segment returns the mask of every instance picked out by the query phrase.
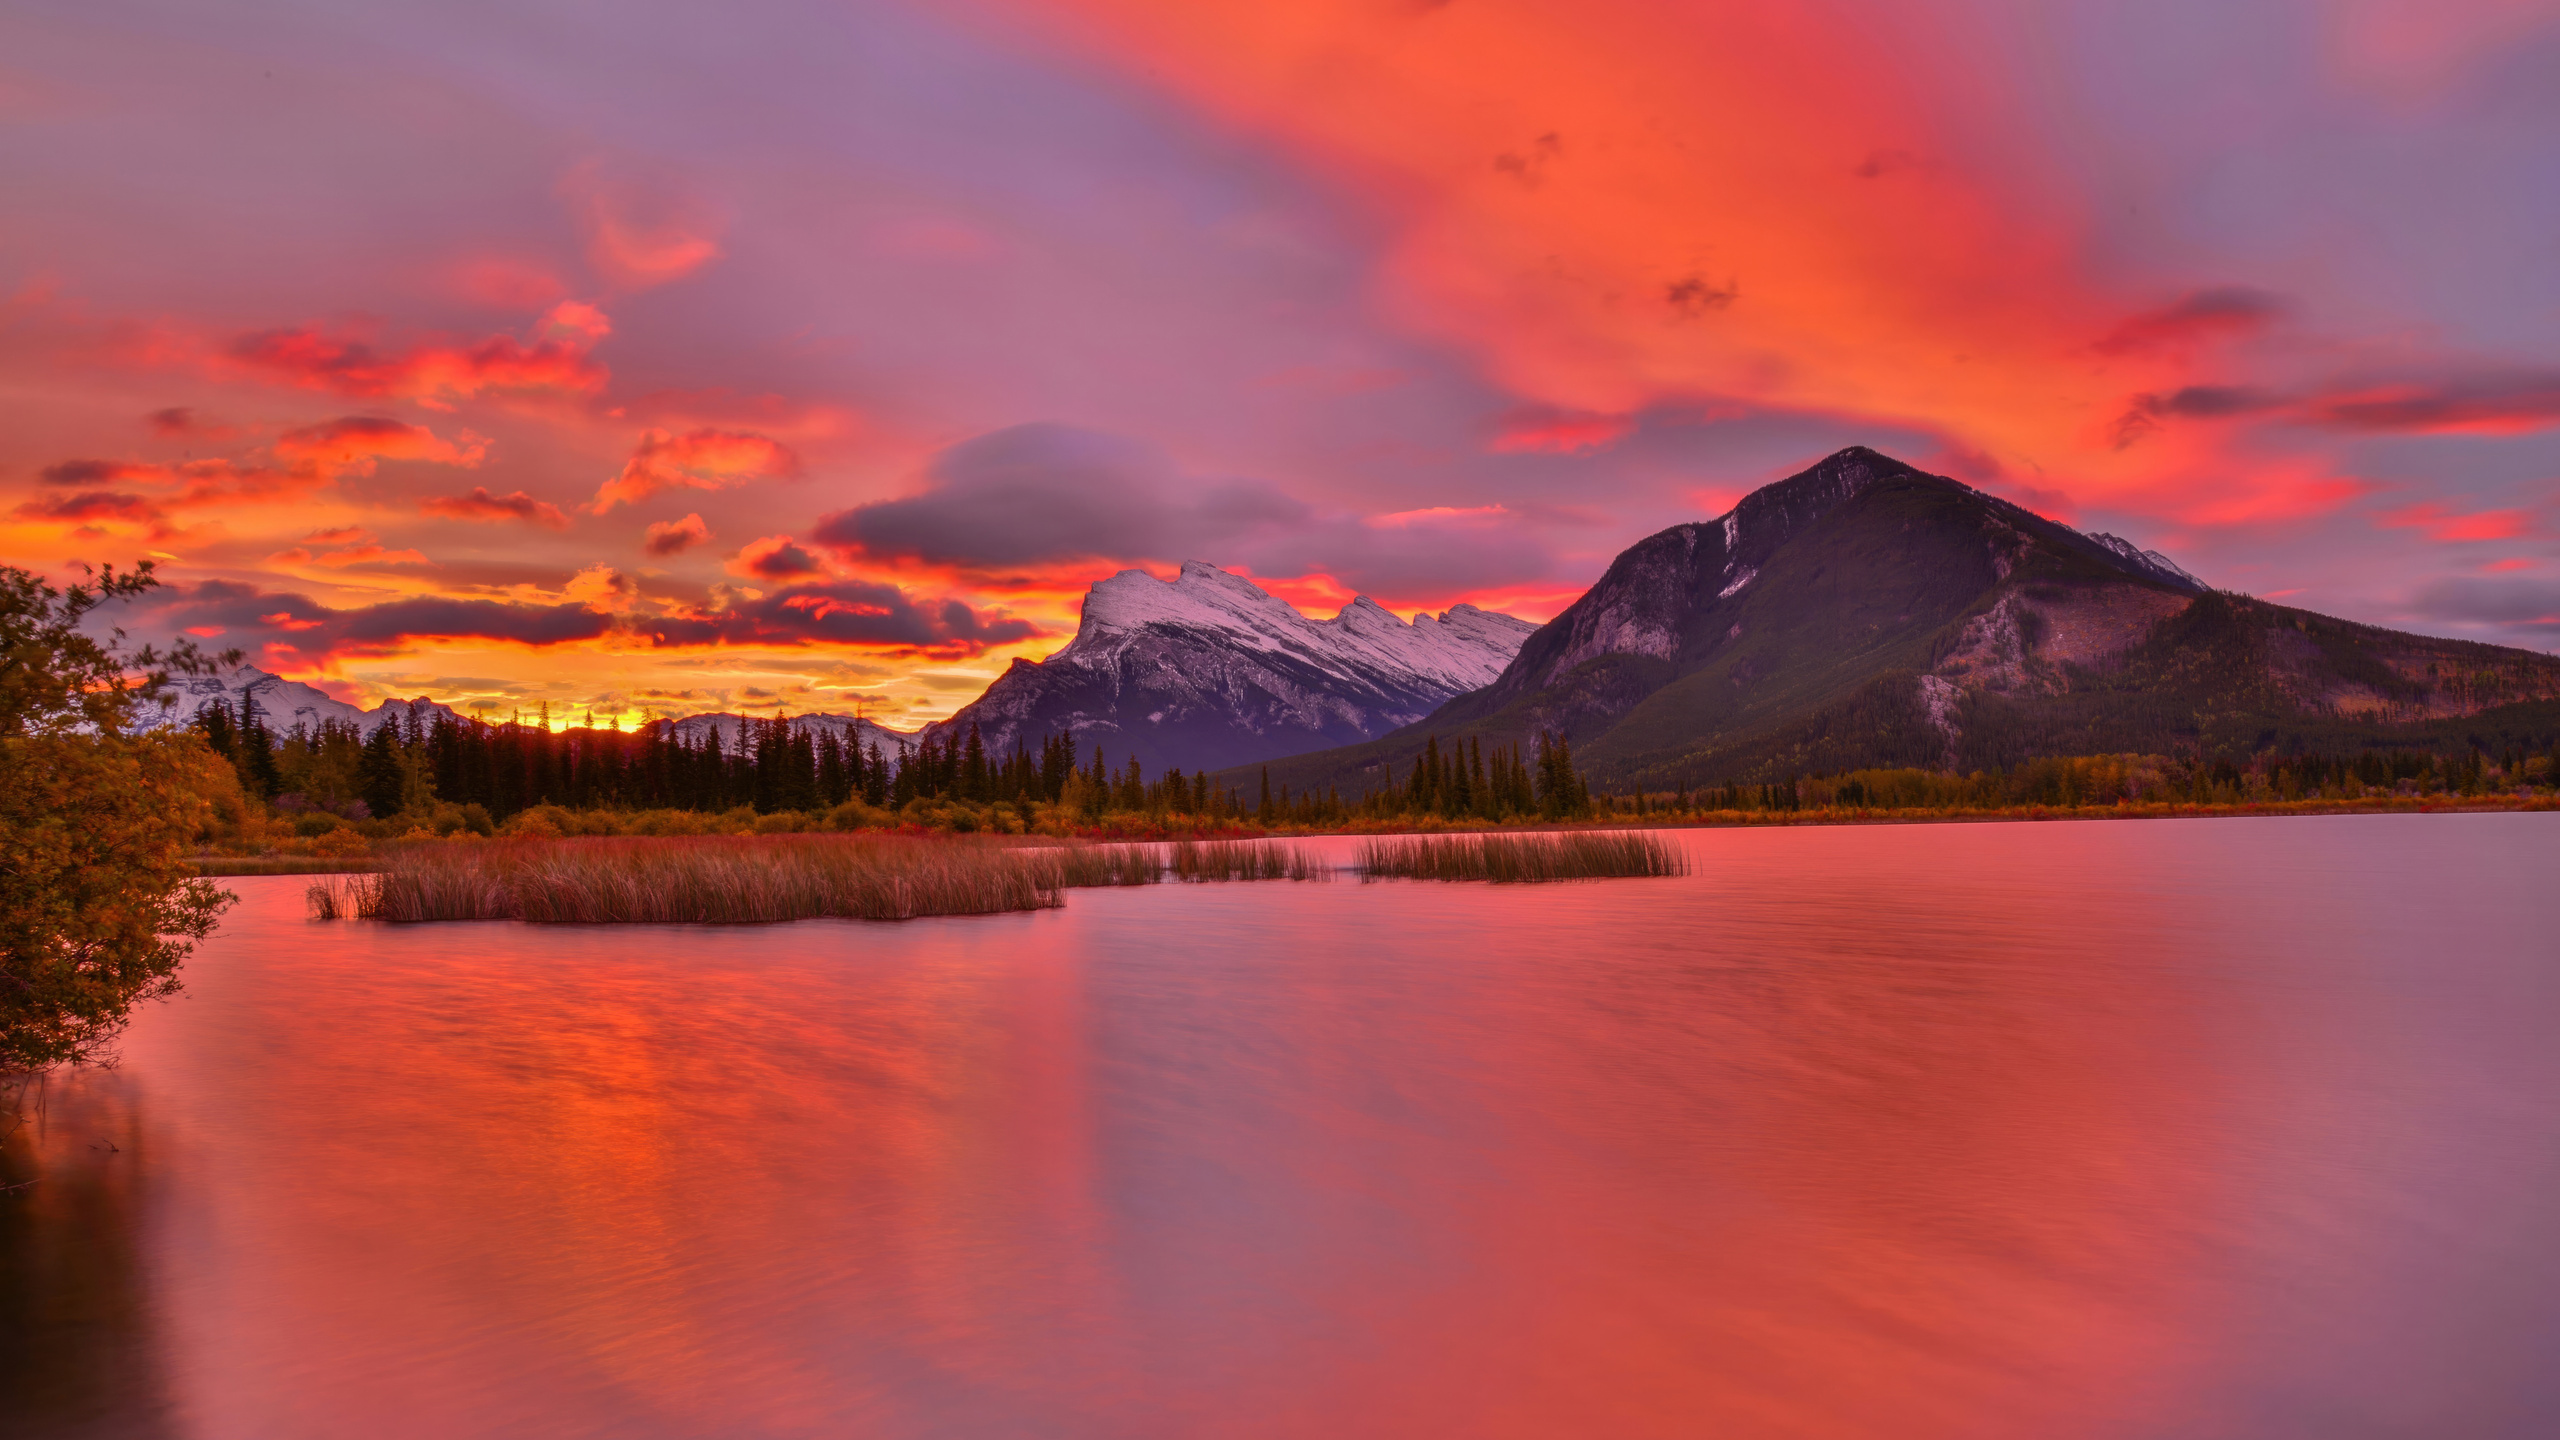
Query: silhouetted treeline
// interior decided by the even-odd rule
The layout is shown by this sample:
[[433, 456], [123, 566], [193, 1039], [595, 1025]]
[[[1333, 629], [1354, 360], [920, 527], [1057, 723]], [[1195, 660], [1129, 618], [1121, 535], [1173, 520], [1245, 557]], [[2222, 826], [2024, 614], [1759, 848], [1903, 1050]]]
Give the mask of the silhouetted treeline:
[[1602, 796], [1598, 807], [1605, 813], [1632, 814], [1868, 809], [1954, 810], [2100, 806], [2122, 803], [2227, 804], [2358, 799], [2397, 794], [2452, 796], [2553, 787], [2560, 772], [2560, 744], [2547, 751], [2511, 745], [2494, 754], [2477, 748], [2456, 755], [2413, 750], [2367, 751], [2351, 756], [2265, 754], [2247, 762], [2125, 755], [2038, 758], [2012, 767], [1959, 774], [1915, 767], [1861, 769], [1823, 776]]
[[1149, 778], [1134, 757], [1115, 769], [1098, 746], [1086, 760], [1066, 734], [995, 755], [974, 725], [963, 737], [923, 740], [896, 755], [776, 717], [689, 737], [668, 721], [628, 730], [459, 719], [413, 706], [367, 734], [336, 722], [276, 735], [251, 704], [238, 711], [212, 704], [194, 722], [213, 748], [232, 762], [245, 791], [283, 811], [386, 818], [458, 806], [490, 825], [544, 804], [575, 811], [828, 812], [855, 803], [878, 812], [905, 812], [912, 803], [1017, 807], [1026, 826], [1042, 805], [1070, 824], [1116, 814], [1211, 824], [1318, 827], [1399, 820], [1555, 821], [1599, 815], [1850, 808], [1945, 809], [2360, 798], [2378, 793], [2459, 794], [2553, 786], [2560, 773], [2560, 743], [2455, 752], [2368, 749], [2351, 755], [2265, 753], [2246, 761], [2131, 755], [2048, 757], [1960, 774], [1913, 765], [1595, 796], [1561, 736], [1539, 735], [1534, 749], [1431, 736], [1407, 772], [1347, 798], [1335, 790], [1273, 790], [1267, 769], [1251, 797], [1176, 768]]
[[235, 710], [218, 701], [199, 712], [194, 727], [236, 768], [245, 792], [285, 810], [384, 818], [441, 805], [478, 808], [495, 822], [542, 804], [575, 810], [826, 811], [853, 802], [894, 812], [915, 801], [1062, 806], [1089, 818], [1117, 812], [1306, 826], [1397, 814], [1486, 819], [1562, 818], [1587, 812], [1589, 795], [1563, 738], [1541, 736], [1532, 762], [1515, 747], [1431, 741], [1407, 778], [1346, 800], [1336, 791], [1273, 794], [1266, 775], [1252, 800], [1177, 768], [1149, 778], [1134, 757], [1115, 769], [1099, 746], [1082, 762], [1073, 736], [1053, 735], [1036, 747], [991, 754], [977, 726], [950, 740], [925, 739], [897, 754], [775, 717], [687, 736], [672, 722], [652, 722], [632, 731], [457, 718], [422, 707], [403, 708], [368, 734], [334, 721], [277, 735], [250, 701]]

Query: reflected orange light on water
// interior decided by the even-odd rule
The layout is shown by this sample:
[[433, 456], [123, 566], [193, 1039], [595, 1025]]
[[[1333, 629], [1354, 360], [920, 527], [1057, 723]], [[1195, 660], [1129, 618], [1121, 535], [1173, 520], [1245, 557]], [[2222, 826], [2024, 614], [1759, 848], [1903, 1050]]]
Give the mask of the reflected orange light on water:
[[[141, 1021], [122, 1071], [71, 1080], [12, 1162], [143, 1197], [99, 1213], [107, 1259], [59, 1282], [71, 1295], [120, 1290], [134, 1324], [90, 1333], [88, 1359], [169, 1398], [188, 1435], [1462, 1435], [2005, 1436], [2283, 1433], [2302, 1395], [2367, 1387], [2494, 1423], [2497, 1405], [2541, 1387], [2534, 1337], [2560, 1333], [2552, 1223], [2514, 1200], [2560, 1178], [2545, 1029], [2560, 1007], [2532, 940], [2554, 917], [2523, 883], [2545, 816], [2373, 819], [1698, 833], [1691, 878], [1560, 887], [1226, 885], [1075, 893], [1065, 911], [972, 920], [715, 930], [321, 924], [300, 919], [293, 881], [239, 881], [250, 901], [193, 970], [192, 996]], [[2379, 871], [2421, 876], [2448, 905], [2422, 925], [2376, 899]], [[39, 1250], [71, 1232], [61, 1210], [14, 1211], [8, 1244]], [[2440, 968], [2445, 925], [2461, 929], [2460, 979]], [[114, 1130], [127, 1160], [82, 1148]], [[2503, 1345], [2464, 1330], [2501, 1315]]]

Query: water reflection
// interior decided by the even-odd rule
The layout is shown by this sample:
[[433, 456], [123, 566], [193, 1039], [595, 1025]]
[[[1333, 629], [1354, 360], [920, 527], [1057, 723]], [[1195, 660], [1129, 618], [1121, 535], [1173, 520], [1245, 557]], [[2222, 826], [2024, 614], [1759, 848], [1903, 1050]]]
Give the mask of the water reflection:
[[656, 931], [310, 925], [284, 883], [242, 882], [251, 900], [191, 973], [192, 998], [135, 1026], [121, 1083], [149, 1087], [117, 1191], [80, 1222], [123, 1249], [60, 1293], [131, 1318], [130, 1331], [56, 1337], [97, 1374], [157, 1352], [188, 1435], [1520, 1435], [1937, 1436], [2382, 1435], [2413, 1414], [2468, 1436], [2521, 1435], [2556, 1396], [2534, 1360], [2560, 1338], [2560, 1248], [2539, 1200], [2560, 1177], [2548, 891], [2549, 816], [1701, 834], [1693, 878], [1559, 888], [1215, 886], [1078, 894], [1065, 912], [900, 925]]
[[151, 1320], [151, 1302], [140, 1247], [145, 1234], [143, 1196], [150, 1138], [137, 1096], [120, 1074], [85, 1071], [30, 1081], [0, 1082], [0, 1337], [0, 1401], [18, 1433], [125, 1440], [174, 1435]]

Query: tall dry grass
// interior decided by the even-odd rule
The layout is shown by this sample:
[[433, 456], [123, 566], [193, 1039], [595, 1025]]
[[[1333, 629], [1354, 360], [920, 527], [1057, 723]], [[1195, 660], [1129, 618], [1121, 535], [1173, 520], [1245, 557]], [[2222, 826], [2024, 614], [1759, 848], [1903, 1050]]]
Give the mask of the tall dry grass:
[[1185, 882], [1252, 881], [1264, 880], [1329, 881], [1334, 877], [1333, 868], [1307, 847], [1250, 842], [1224, 841], [1201, 842], [1187, 839], [1172, 842], [1167, 866], [1176, 877]]
[[469, 846], [418, 846], [387, 854], [377, 875], [336, 877], [308, 889], [311, 913], [318, 918], [360, 917], [405, 922], [515, 919], [538, 923], [766, 923], [808, 918], [906, 919], [920, 916], [999, 913], [1057, 907], [1065, 875], [1035, 852], [976, 846], [844, 837], [696, 837], [493, 842]]
[[1115, 845], [1065, 846], [1011, 851], [1038, 870], [1056, 888], [1094, 888], [1153, 884], [1162, 881], [1164, 865], [1155, 846], [1146, 844], [1119, 844]]
[[1364, 881], [1390, 878], [1507, 883], [1531, 883], [1608, 878], [1676, 876], [1690, 873], [1686, 857], [1678, 848], [1648, 832], [1567, 832], [1559, 833], [1452, 836], [1384, 837], [1363, 842], [1357, 863]]
[[391, 848], [376, 874], [325, 877], [306, 889], [309, 914], [318, 919], [365, 918], [398, 922], [516, 920], [540, 923], [768, 923], [808, 918], [900, 919], [1055, 908], [1068, 888], [1160, 884], [1170, 871], [1184, 879], [1327, 879], [1332, 872], [1297, 847], [1185, 843], [1172, 848], [1135, 844], [1031, 848], [907, 837], [823, 836], [531, 839]]

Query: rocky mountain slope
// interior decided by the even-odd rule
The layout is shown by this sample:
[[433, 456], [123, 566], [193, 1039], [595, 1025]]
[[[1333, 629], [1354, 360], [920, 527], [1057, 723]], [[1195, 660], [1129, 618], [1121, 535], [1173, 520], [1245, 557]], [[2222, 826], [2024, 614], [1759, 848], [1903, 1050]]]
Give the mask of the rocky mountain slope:
[[2544, 727], [2560, 722], [2560, 659], [2521, 650], [2402, 634], [2211, 590], [2166, 557], [2108, 535], [2085, 535], [1999, 499], [1860, 447], [1753, 493], [1719, 519], [1676, 526], [1632, 545], [1584, 597], [1529, 639], [1500, 677], [1391, 738], [1273, 765], [1274, 782], [1358, 790], [1405, 766], [1431, 733], [1509, 743], [1548, 729], [1568, 735], [1596, 783], [1659, 789], [1889, 763], [1974, 769], [2040, 755], [2128, 751], [2245, 755], [2268, 746], [2345, 748], [2430, 742], [2446, 725]]
[[1099, 744], [1115, 766], [1134, 753], [1151, 774], [1170, 766], [1191, 770], [1241, 764], [1374, 738], [1421, 719], [1455, 696], [1478, 689], [1502, 675], [1534, 625], [1468, 605], [1404, 622], [1363, 595], [1329, 620], [1313, 620], [1249, 582], [1206, 562], [1188, 561], [1170, 585], [1134, 569], [1097, 583], [1088, 593], [1075, 639], [1043, 662], [1017, 661], [977, 700], [926, 732], [956, 738], [976, 724], [992, 752], [1036, 746], [1051, 733], [1073, 733], [1084, 752]]

